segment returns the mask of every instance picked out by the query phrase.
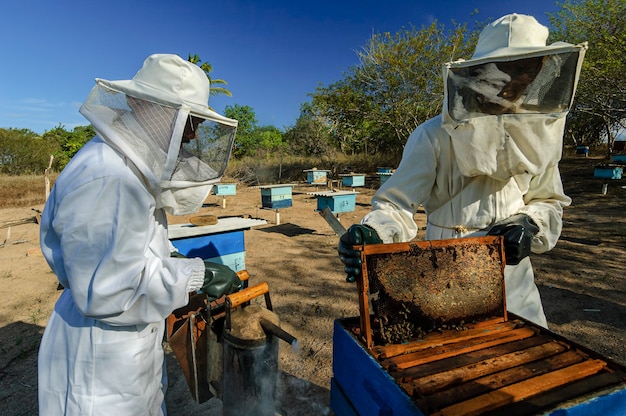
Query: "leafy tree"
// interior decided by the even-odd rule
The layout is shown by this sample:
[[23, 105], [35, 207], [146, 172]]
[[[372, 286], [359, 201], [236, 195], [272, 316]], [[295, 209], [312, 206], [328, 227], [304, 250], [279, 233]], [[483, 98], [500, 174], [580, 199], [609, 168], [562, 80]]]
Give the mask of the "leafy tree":
[[227, 89], [223, 87], [215, 85], [227, 85], [226, 81], [222, 79], [216, 79], [212, 78], [210, 74], [214, 70], [211, 64], [207, 62], [202, 62], [199, 56], [196, 54], [193, 55], [189, 54], [188, 57], [188, 61], [197, 65], [205, 72], [210, 82], [211, 87], [210, 92], [210, 96], [221, 95], [232, 96], [232, 93]]
[[626, 49], [626, 3], [622, 0], [586, 0], [576, 1], [566, 0], [560, 5], [560, 10], [550, 16], [550, 22], [555, 28], [551, 34], [551, 41], [562, 40], [573, 43], [580, 43], [585, 41], [589, 43], [579, 82], [575, 102], [568, 123], [569, 129], [574, 129], [574, 136], [579, 138], [578, 142], [584, 144], [597, 144], [608, 138], [609, 155], [610, 154], [616, 131], [625, 128], [626, 114], [626, 61], [623, 54]]
[[238, 120], [238, 124], [234, 147], [233, 148], [233, 155], [237, 158], [254, 155], [256, 151], [258, 144], [257, 140], [254, 135], [254, 132], [257, 127], [257, 121], [255, 113], [252, 107], [236, 104], [232, 106], [226, 106], [224, 110], [224, 115], [227, 117]]
[[44, 140], [56, 143], [58, 150], [54, 155], [55, 159], [55, 169], [62, 170], [69, 161], [84, 144], [95, 136], [95, 132], [92, 125], [75, 127], [71, 132], [66, 130], [63, 126], [60, 125], [53, 129], [47, 131], [41, 136]]
[[401, 150], [409, 135], [418, 125], [440, 112], [443, 98], [443, 83], [441, 77], [442, 64], [462, 57], [468, 58], [471, 54], [479, 30], [469, 32], [465, 25], [453, 24], [452, 30], [448, 30], [436, 21], [428, 27], [403, 29], [395, 34], [387, 33], [374, 34], [359, 54], [360, 64], [351, 68], [343, 79], [327, 87], [319, 86], [312, 95], [312, 102], [319, 114], [327, 119], [332, 133], [342, 151], [363, 151], [370, 153]]
[[284, 139], [291, 153], [296, 155], [320, 157], [329, 152], [330, 148], [330, 129], [326, 123], [315, 114], [315, 108], [309, 103], [304, 103], [301, 107], [300, 114], [294, 126], [290, 128], [285, 132]]
[[338, 147], [345, 153], [360, 151], [368, 146], [369, 132], [364, 128], [368, 114], [373, 113], [370, 104], [363, 90], [359, 88], [355, 77], [349, 74], [343, 79], [327, 87], [319, 86], [311, 96], [316, 115], [320, 119], [326, 120], [330, 132]]
[[254, 135], [258, 143], [257, 153], [264, 153], [266, 157], [277, 151], [282, 151], [284, 146], [283, 139], [283, 134], [276, 126], [262, 126], [255, 129]]
[[58, 145], [53, 142], [47, 141], [29, 129], [16, 129], [12, 128], [8, 129], [0, 128], [0, 172], [13, 175], [24, 174], [42, 174], [48, 166], [50, 155], [56, 153], [58, 149]]

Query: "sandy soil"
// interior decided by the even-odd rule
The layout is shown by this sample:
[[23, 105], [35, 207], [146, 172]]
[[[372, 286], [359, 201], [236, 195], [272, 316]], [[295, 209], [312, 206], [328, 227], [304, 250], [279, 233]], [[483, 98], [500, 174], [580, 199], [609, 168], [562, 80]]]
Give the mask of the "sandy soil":
[[[221, 197], [211, 196], [202, 211], [218, 216], [242, 215], [266, 220], [268, 224], [245, 231], [246, 267], [252, 284], [267, 280], [273, 305], [284, 329], [297, 337], [299, 348], [295, 350], [281, 341], [279, 354], [278, 407], [284, 415], [330, 415], [329, 392], [332, 373], [332, 328], [335, 319], [358, 315], [358, 296], [354, 285], [345, 282], [341, 264], [336, 254], [337, 236], [316, 211], [316, 199], [307, 193], [316, 189], [302, 184], [294, 188], [293, 207], [280, 210], [280, 224], [276, 224], [275, 211], [261, 209], [260, 189], [238, 186], [237, 195], [228, 197], [223, 209]], [[565, 212], [562, 238], [555, 249], [541, 256], [533, 256], [537, 282], [542, 295], [550, 329], [626, 366], [626, 351], [623, 347], [626, 333], [626, 284], [624, 280], [626, 249], [625, 181], [610, 181], [606, 196], [602, 194], [602, 181], [593, 177], [593, 167], [600, 159], [580, 157], [563, 160], [562, 167], [564, 186], [574, 203]], [[39, 251], [38, 225], [32, 223], [0, 228], [0, 377], [0, 415], [37, 415], [37, 392], [36, 359], [39, 342], [48, 318], [58, 296], [57, 282]], [[221, 402], [215, 398], [199, 406], [193, 401], [173, 355], [168, 353], [169, 389], [166, 401], [170, 415], [221, 415]], [[369, 202], [377, 183], [375, 177], [368, 188], [359, 188], [355, 212], [341, 214], [339, 220], [347, 227], [361, 218], [370, 208]], [[0, 210], [0, 224], [34, 217], [39, 206]], [[424, 224], [423, 212], [415, 216], [417, 223]], [[170, 222], [186, 222], [188, 218], [172, 218]]]

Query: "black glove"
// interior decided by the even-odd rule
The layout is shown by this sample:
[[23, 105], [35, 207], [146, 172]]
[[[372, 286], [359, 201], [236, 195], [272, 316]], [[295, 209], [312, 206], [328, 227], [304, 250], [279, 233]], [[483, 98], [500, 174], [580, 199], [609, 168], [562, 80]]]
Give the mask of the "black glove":
[[344, 269], [347, 274], [346, 282], [354, 282], [361, 273], [361, 251], [352, 249], [353, 245], [373, 244], [381, 244], [382, 242], [377, 233], [374, 229], [366, 225], [358, 224], [353, 224], [340, 238], [338, 248], [339, 258], [344, 264]]
[[205, 276], [203, 285], [200, 290], [201, 292], [205, 294], [210, 302], [221, 297], [221, 296], [233, 293], [237, 291], [241, 288], [242, 283], [235, 272], [227, 266], [220, 264], [207, 261], [204, 261], [205, 267]]
[[535, 222], [528, 216], [524, 214], [517, 214], [495, 224], [489, 231], [487, 235], [504, 236], [504, 241], [506, 261], [506, 265], [517, 265], [524, 258], [530, 255], [531, 251], [531, 244], [533, 235], [537, 233], [539, 229]]

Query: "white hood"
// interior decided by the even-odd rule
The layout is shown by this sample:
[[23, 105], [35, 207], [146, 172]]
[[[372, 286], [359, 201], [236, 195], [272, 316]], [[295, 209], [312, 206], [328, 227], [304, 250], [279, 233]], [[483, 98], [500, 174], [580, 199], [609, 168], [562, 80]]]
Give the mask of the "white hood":
[[[175, 55], [157, 54], [147, 58], [143, 66], [131, 80], [111, 81], [97, 79], [95, 85], [80, 111], [91, 123], [99, 136], [106, 142], [130, 159], [142, 174], [159, 207], [175, 215], [188, 214], [199, 209], [211, 190], [212, 185], [220, 180], [229, 159], [238, 121], [221, 116], [208, 108], [210, 82], [205, 74], [198, 66]], [[191, 116], [202, 119], [203, 123], [197, 126], [194, 140], [182, 140], [186, 124], [191, 121]]]
[[[584, 55], [586, 44], [574, 45], [561, 42], [546, 46], [548, 30], [530, 16], [514, 14], [502, 17], [486, 27], [481, 34], [472, 60], [447, 63], [443, 67], [444, 83], [444, 106], [442, 114], [442, 127], [450, 134], [456, 159], [464, 176], [486, 175], [499, 180], [506, 180], [513, 176], [526, 173], [536, 176], [557, 163], [561, 159], [562, 143], [566, 116], [572, 103]], [[524, 72], [516, 73], [515, 68], [531, 67], [533, 63], [537, 69], [530, 75]]]

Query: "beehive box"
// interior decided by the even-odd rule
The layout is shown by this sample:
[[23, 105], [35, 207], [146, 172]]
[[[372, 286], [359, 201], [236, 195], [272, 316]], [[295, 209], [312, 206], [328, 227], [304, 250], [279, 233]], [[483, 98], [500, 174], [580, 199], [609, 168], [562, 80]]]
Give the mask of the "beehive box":
[[203, 259], [228, 266], [233, 270], [237, 272], [245, 269], [245, 246], [244, 231], [252, 227], [266, 224], [265, 220], [252, 219], [237, 217], [218, 218], [218, 223], [214, 225], [200, 226], [194, 226], [190, 224], [175, 224], [169, 226], [168, 232], [171, 243], [180, 253], [188, 257], [199, 257]]
[[317, 211], [323, 211], [327, 206], [333, 214], [336, 214], [348, 212], [353, 212], [355, 209], [357, 192], [351, 191], [328, 191], [324, 192], [311, 192], [306, 194], [315, 196], [317, 199]]
[[445, 330], [430, 334], [418, 342], [374, 347], [370, 350], [365, 347], [360, 337], [359, 317], [335, 320], [333, 343], [333, 376], [331, 383], [330, 403], [335, 416], [419, 416], [432, 415], [443, 416], [494, 415], [511, 416], [547, 415], [558, 416], [622, 416], [626, 407], [626, 368], [551, 332], [518, 318], [502, 323], [485, 322], [471, 325], [465, 331]]
[[381, 186], [391, 177], [393, 173], [391, 172], [377, 172], [377, 174], [379, 177], [380, 184]]
[[261, 187], [262, 208], [274, 209], [283, 208], [287, 208], [292, 206], [292, 191], [293, 185], [269, 185], [267, 186]]
[[621, 166], [613, 165], [601, 165], [594, 168], [594, 178], [609, 179], [614, 180], [621, 179], [622, 175], [623, 168]]
[[333, 377], [331, 381], [331, 408], [337, 416], [405, 416], [528, 415], [547, 414], [556, 416], [621, 415], [626, 407], [626, 368], [547, 330], [506, 311], [503, 269], [505, 262], [501, 237], [476, 238], [362, 246], [362, 276], [357, 280], [360, 316], [335, 321], [333, 344]]
[[234, 183], [220, 183], [213, 186], [213, 194], [217, 195], [218, 196], [229, 196], [236, 195], [236, 184]]
[[348, 174], [344, 175], [340, 175], [342, 178], [342, 186], [351, 187], [361, 187], [365, 185], [365, 174]]
[[612, 161], [613, 163], [623, 165], [621, 164], [626, 164], [626, 154], [619, 154], [615, 155], [612, 155]]
[[327, 181], [328, 170], [320, 170], [315, 168], [313, 169], [304, 170], [303, 172], [306, 172], [307, 176], [307, 183], [314, 185], [326, 185]]

